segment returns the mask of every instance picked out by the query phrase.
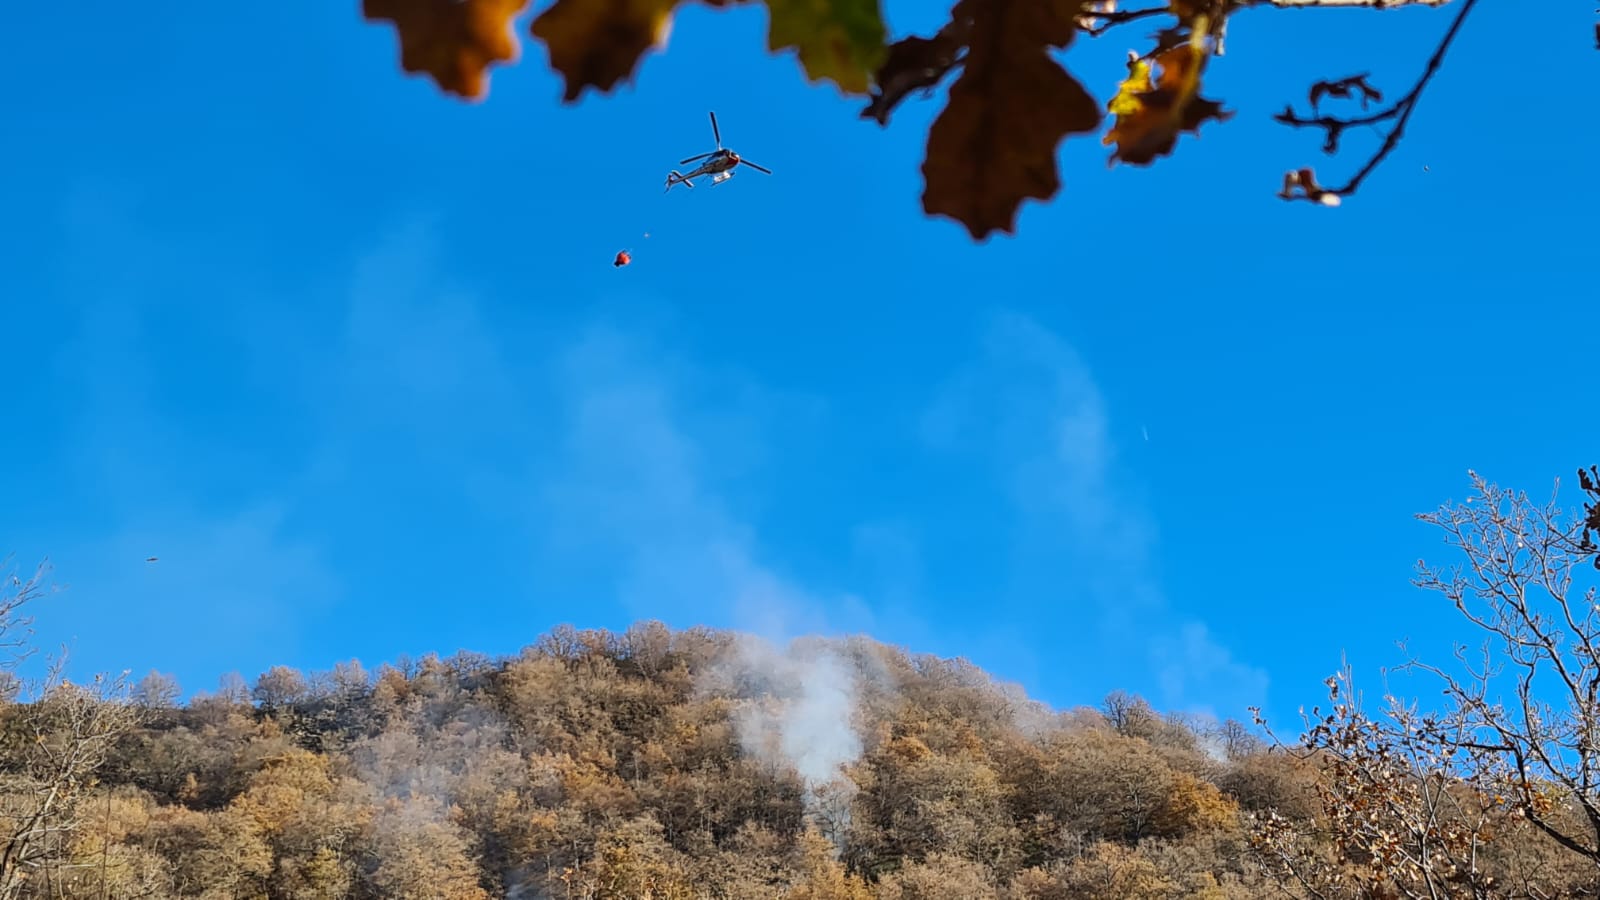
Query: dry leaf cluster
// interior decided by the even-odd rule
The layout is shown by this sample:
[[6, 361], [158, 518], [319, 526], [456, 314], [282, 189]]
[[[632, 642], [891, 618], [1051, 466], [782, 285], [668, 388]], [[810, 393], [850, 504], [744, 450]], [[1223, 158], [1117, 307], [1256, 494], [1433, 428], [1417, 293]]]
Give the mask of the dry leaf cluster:
[[[860, 116], [887, 127], [894, 109], [914, 94], [929, 96], [954, 72], [945, 107], [929, 130], [924, 171], [924, 212], [960, 221], [976, 240], [1013, 231], [1023, 202], [1051, 200], [1061, 188], [1056, 152], [1065, 138], [1102, 130], [1114, 164], [1146, 165], [1173, 153], [1183, 134], [1198, 135], [1205, 122], [1224, 122], [1236, 113], [1201, 92], [1205, 73], [1223, 55], [1230, 18], [1250, 9], [1299, 7], [1388, 8], [1404, 5], [1443, 6], [1452, 0], [1175, 0], [1127, 9], [1110, 0], [956, 0], [947, 23], [930, 36], [908, 35], [891, 40], [879, 0], [759, 0], [766, 7], [769, 51], [794, 54], [809, 82], [830, 81], [841, 93], [871, 98]], [[517, 22], [529, 0], [362, 0], [365, 17], [394, 26], [404, 71], [428, 74], [443, 91], [473, 100], [486, 96], [490, 68], [516, 60], [520, 52]], [[644, 57], [664, 44], [674, 16], [686, 0], [558, 0], [534, 14], [524, 32], [544, 46], [551, 66], [564, 80], [563, 101], [576, 103], [590, 88], [603, 94], [633, 81]], [[1330, 155], [1350, 127], [1388, 125], [1382, 144], [1344, 185], [1326, 186], [1309, 166], [1290, 167], [1278, 196], [1334, 206], [1355, 191], [1393, 149], [1476, 0], [1455, 0], [1457, 13], [1413, 87], [1387, 108], [1368, 110], [1384, 96], [1366, 73], [1317, 81], [1308, 92], [1312, 115], [1302, 116], [1287, 108], [1275, 118], [1286, 125], [1322, 129]], [[1077, 40], [1098, 38], [1128, 24], [1163, 19], [1147, 49], [1131, 51], [1127, 74], [1118, 83], [1096, 73], [1088, 82], [1109, 89], [1104, 102], [1060, 58]], [[1360, 103], [1361, 113], [1347, 116], [1321, 111], [1326, 102]], [[700, 0], [714, 9], [753, 5], [757, 0]]]

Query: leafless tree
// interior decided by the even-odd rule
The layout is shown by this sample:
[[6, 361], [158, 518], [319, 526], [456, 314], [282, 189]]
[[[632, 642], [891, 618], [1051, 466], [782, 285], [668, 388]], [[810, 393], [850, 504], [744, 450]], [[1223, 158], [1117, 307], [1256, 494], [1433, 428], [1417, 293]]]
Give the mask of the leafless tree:
[[[115, 748], [116, 742], [138, 723], [138, 710], [129, 702], [127, 672], [115, 678], [97, 674], [87, 685], [75, 684], [64, 677], [65, 653], [54, 658], [44, 676], [33, 683], [20, 678], [18, 699], [0, 708], [0, 747], [5, 764], [0, 771], [0, 900], [20, 898], [29, 880], [43, 875], [47, 879], [69, 865], [70, 840], [84, 822], [85, 802], [96, 783], [96, 774]], [[15, 677], [15, 669], [32, 651], [27, 640], [32, 619], [24, 614], [25, 606], [42, 595], [42, 571], [26, 583], [12, 573], [0, 593], [0, 644], [4, 649], [0, 670]]]
[[1504, 490], [1471, 473], [1475, 494], [1464, 501], [1418, 517], [1442, 530], [1447, 543], [1465, 556], [1465, 562], [1445, 569], [1419, 562], [1416, 584], [1443, 596], [1486, 637], [1475, 652], [1458, 645], [1453, 669], [1411, 658], [1402, 668], [1430, 673], [1441, 682], [1447, 708], [1424, 723], [1439, 740], [1467, 755], [1479, 786], [1502, 797], [1517, 813], [1564, 847], [1600, 865], [1600, 615], [1592, 566], [1597, 551], [1585, 532], [1585, 517], [1558, 505], [1556, 498], [1537, 504], [1524, 493]]
[[1417, 517], [1439, 529], [1464, 560], [1446, 568], [1419, 562], [1415, 585], [1441, 595], [1485, 637], [1479, 647], [1455, 646], [1455, 664], [1448, 667], [1411, 657], [1396, 670], [1431, 675], [1442, 687], [1442, 708], [1426, 712], [1390, 694], [1383, 716], [1369, 719], [1351, 690], [1349, 670], [1328, 681], [1334, 706], [1325, 714], [1315, 709], [1302, 743], [1323, 767], [1324, 839], [1319, 846], [1291, 823], [1269, 815], [1257, 821], [1254, 846], [1265, 865], [1317, 897], [1351, 896], [1352, 878], [1381, 875], [1386, 889], [1408, 897], [1556, 896], [1531, 882], [1511, 892], [1483, 874], [1483, 852], [1494, 836], [1531, 829], [1531, 839], [1552, 841], [1600, 871], [1600, 608], [1593, 582], [1597, 550], [1589, 534], [1600, 522], [1600, 478], [1580, 471], [1580, 485], [1595, 501], [1580, 512], [1505, 490], [1472, 473], [1473, 496]]
[[20, 897], [26, 881], [44, 871], [56, 872], [74, 862], [65, 855], [71, 836], [79, 830], [88, 811], [85, 802], [97, 782], [95, 776], [113, 750], [118, 739], [138, 723], [138, 709], [127, 701], [127, 676], [112, 678], [100, 674], [83, 686], [61, 678], [59, 661], [46, 678], [41, 696], [16, 708], [6, 730], [8, 768], [0, 777], [0, 900]]
[[139, 705], [156, 710], [169, 710], [175, 707], [181, 695], [181, 687], [173, 676], [153, 670], [132, 686], [132, 699]]
[[46, 568], [43, 564], [26, 580], [20, 577], [9, 556], [0, 567], [0, 672], [14, 680], [14, 669], [33, 652], [28, 642], [32, 635], [33, 617], [25, 613], [25, 607], [44, 594], [43, 579]]

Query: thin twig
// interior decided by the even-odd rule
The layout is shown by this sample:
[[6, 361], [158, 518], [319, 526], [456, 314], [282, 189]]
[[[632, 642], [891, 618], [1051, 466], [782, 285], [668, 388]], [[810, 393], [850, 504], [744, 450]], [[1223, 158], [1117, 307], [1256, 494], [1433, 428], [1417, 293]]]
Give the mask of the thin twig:
[[[1397, 146], [1424, 90], [1440, 68], [1445, 56], [1468, 15], [1477, 4], [1477, 0], [1463, 0], [1462, 7], [1430, 58], [1422, 74], [1409, 92], [1384, 110], [1370, 115], [1347, 119], [1325, 116], [1302, 118], [1289, 109], [1273, 117], [1278, 121], [1293, 127], [1318, 127], [1328, 131], [1328, 146], [1335, 149], [1338, 133], [1349, 127], [1373, 125], [1392, 119], [1396, 122], [1378, 150], [1344, 186], [1336, 188], [1318, 188], [1293, 195], [1287, 188], [1281, 195], [1286, 199], [1305, 199], [1322, 200], [1323, 196], [1343, 197], [1354, 194], [1363, 182]], [[1339, 3], [1332, 0], [1324, 0], [1320, 5], [1353, 5], [1380, 6], [1401, 5], [1393, 3]], [[1308, 5], [1304, 3], [1272, 2], [1273, 6]], [[1433, 0], [1411, 0], [1437, 5]]]
[[1081, 30], [1092, 37], [1098, 37], [1118, 26], [1139, 20], [1165, 14], [1170, 15], [1172, 11], [1167, 5], [1145, 9], [1086, 13], [1080, 17], [1079, 22], [1101, 22], [1094, 26], [1080, 25]]
[[1445, 5], [1453, 0], [1247, 0], [1239, 6], [1270, 6], [1278, 8], [1357, 8], [1389, 9], [1410, 6], [1423, 6], [1436, 7]]

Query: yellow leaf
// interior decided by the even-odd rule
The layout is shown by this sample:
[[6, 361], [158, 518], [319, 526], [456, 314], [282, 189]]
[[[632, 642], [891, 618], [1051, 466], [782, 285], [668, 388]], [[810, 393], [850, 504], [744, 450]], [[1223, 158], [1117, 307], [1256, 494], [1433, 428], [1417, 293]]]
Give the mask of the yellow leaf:
[[1129, 61], [1129, 76], [1118, 85], [1118, 91], [1108, 104], [1108, 110], [1116, 116], [1123, 116], [1136, 114], [1143, 108], [1137, 95], [1153, 90], [1155, 86], [1151, 80], [1151, 65], [1140, 58]]
[[1212, 119], [1223, 121], [1234, 114], [1221, 108], [1221, 104], [1199, 96], [1200, 78], [1206, 59], [1206, 52], [1192, 41], [1163, 51], [1153, 61], [1161, 70], [1154, 83], [1150, 82], [1150, 65], [1139, 58], [1129, 62], [1130, 73], [1107, 106], [1117, 119], [1103, 139], [1104, 144], [1118, 144], [1110, 160], [1146, 166], [1159, 156], [1170, 154], [1181, 131], [1197, 133], [1201, 124]]

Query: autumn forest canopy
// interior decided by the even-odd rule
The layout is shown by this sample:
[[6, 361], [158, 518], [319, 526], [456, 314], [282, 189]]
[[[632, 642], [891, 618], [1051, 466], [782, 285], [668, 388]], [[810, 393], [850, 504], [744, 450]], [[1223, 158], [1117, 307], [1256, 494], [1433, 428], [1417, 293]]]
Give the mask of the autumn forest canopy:
[[[1366, 72], [1338, 72], [1307, 86], [1299, 98], [1286, 94], [1276, 122], [1321, 135], [1325, 155], [1338, 156], [1346, 131], [1377, 128], [1382, 136], [1368, 159], [1340, 158], [1324, 175], [1302, 159], [1267, 178], [1284, 198], [1335, 206], [1352, 194], [1398, 145], [1416, 108], [1478, 0], [1180, 0], [1122, 3], [1112, 0], [958, 0], [944, 26], [929, 34], [890, 35], [880, 0], [762, 0], [769, 18], [768, 50], [794, 54], [805, 77], [866, 101], [859, 114], [889, 128], [894, 109], [909, 98], [932, 96], [948, 78], [945, 106], [930, 128], [922, 171], [924, 212], [958, 221], [979, 241], [996, 232], [1011, 233], [1024, 200], [1050, 201], [1061, 187], [1056, 152], [1064, 139], [1100, 132], [1113, 164], [1146, 166], [1174, 152], [1184, 136], [1219, 126], [1237, 113], [1204, 91], [1205, 74], [1227, 53], [1265, 52], [1271, 49], [1227, 44], [1228, 24], [1235, 16], [1320, 7], [1345, 14], [1407, 6], [1449, 8], [1437, 46], [1418, 50], [1414, 81], [1379, 87]], [[530, 0], [362, 0], [364, 18], [393, 26], [403, 70], [427, 75], [446, 94], [477, 101], [487, 97], [491, 69], [520, 59], [523, 34], [544, 46], [550, 66], [564, 79], [563, 101], [577, 103], [588, 90], [606, 94], [633, 80], [645, 56], [664, 44], [680, 0], [638, 0], [622, 3], [556, 0], [518, 28]], [[1129, 52], [1123, 73], [1074, 73], [1074, 44], [1128, 30], [1142, 49]], [[703, 0], [718, 9], [755, 5], [747, 0]], [[1600, 50], [1600, 25], [1595, 24], [1595, 47]]]
[[[972, 665], [859, 635], [788, 640], [703, 626], [675, 629], [649, 618], [613, 632], [542, 621], [500, 657], [465, 650], [304, 671], [281, 664], [197, 690], [159, 671], [93, 674], [52, 648], [71, 636], [34, 626], [38, 609], [76, 603], [49, 566], [9, 558], [0, 569], [0, 900], [1186, 900], [1600, 897], [1600, 465], [1522, 490], [1468, 472], [1467, 495], [1414, 517], [1437, 547], [1395, 591], [1439, 629], [1373, 674], [1329, 658], [1323, 683], [1273, 685], [1304, 713], [1293, 721], [1257, 709], [1165, 710], [1122, 690], [1057, 709]], [[865, 143], [904, 126], [906, 103], [937, 104], [921, 163], [923, 212], [961, 224], [975, 242], [1014, 231], [1022, 205], [1058, 195], [1062, 142], [1098, 140], [1110, 166], [1160, 165], [1202, 135], [1253, 116], [1305, 134], [1307, 156], [1261, 174], [1262, 190], [1336, 217], [1404, 139], [1479, 3], [1464, 0], [958, 0], [926, 31], [898, 34], [878, 0], [701, 0], [714, 10], [759, 6], [767, 14], [767, 52], [790, 55], [803, 79], [841, 93]], [[348, 19], [392, 41], [399, 69], [432, 83], [438, 104], [490, 100], [491, 74], [539, 48], [562, 83], [559, 102], [573, 105], [632, 83], [689, 0], [344, 0]], [[1380, 72], [1342, 71], [1283, 88], [1282, 105], [1266, 110], [1231, 104], [1210, 76], [1234, 54], [1295, 52], [1228, 38], [1237, 16], [1371, 16], [1377, 29], [1396, 6], [1437, 22], [1436, 39]], [[305, 359], [347, 340], [420, 370], [498, 351], [465, 303], [413, 309], [334, 338], [307, 328]], [[582, 432], [562, 454], [630, 441], [641, 459], [692, 453], [665, 413], [670, 392], [636, 391], [630, 375], [572, 405], [629, 420], [638, 398], [649, 427]], [[208, 367], [240, 347], [199, 331], [159, 346], [150, 337], [195, 317], [152, 303], [141, 320], [114, 294], [83, 319], [131, 347]], [[460, 402], [462, 421], [520, 410], [461, 401], [494, 387], [465, 364], [446, 373], [462, 390], [423, 404], [373, 378], [383, 398], [444, 434], [433, 412]], [[1050, 448], [1103, 429], [1101, 393], [1076, 384], [1049, 395], [1049, 429]], [[1181, 290], [1192, 228], [1162, 262], [1125, 251], [1103, 266], [1118, 280], [1135, 266], [1190, 307], [1216, 312]], [[58, 365], [105, 357], [84, 418], [103, 418], [137, 368], [85, 338]], [[233, 556], [185, 581], [184, 597], [228, 604], [211, 573], [245, 556], [280, 565], [250, 533], [235, 545], [193, 542], [190, 558]], [[658, 473], [663, 534], [685, 527], [681, 498], [698, 494], [695, 466]], [[341, 449], [426, 441], [372, 419], [315, 446]], [[272, 403], [298, 418], [348, 419], [278, 396], [282, 344], [249, 333], [270, 360]], [[329, 352], [330, 363], [292, 376], [357, 408], [369, 397], [315, 375], [368, 358]], [[1137, 362], [1165, 392], [1183, 366], [1150, 347], [1106, 347]], [[1294, 483], [1297, 502], [1248, 525], [1287, 531], [1315, 511], [1315, 491]], [[907, 479], [963, 541], [986, 524]], [[1195, 337], [1196, 316], [1168, 321], [1172, 334], [1216, 357], [1230, 319]], [[1362, 354], [1307, 326], [1314, 341], [1274, 349], [1297, 366], [1316, 339], [1337, 348], [1336, 382]], [[430, 583], [404, 615], [413, 633], [455, 600]], [[1260, 367], [1269, 402], [1321, 407], [1277, 370]], [[1110, 67], [1086, 61], [1082, 46], [1111, 34], [1138, 48]], [[1178, 450], [1173, 458], [1225, 490], [1271, 478], [1253, 469], [1222, 477]], [[1050, 383], [1083, 381], [1076, 358], [1040, 341]], [[1317, 626], [1385, 630], [1383, 614], [1320, 611]], [[888, 309], [893, 343], [919, 345], [924, 337], [900, 326], [929, 309], [919, 291], [916, 308]], [[761, 327], [788, 340], [784, 322], [822, 320], [810, 287], [802, 303]], [[1168, 314], [1130, 295], [1081, 301], [1154, 318]], [[232, 315], [225, 280], [205, 272], [204, 309]], [[320, 266], [279, 248], [309, 247], [326, 236], [260, 244], [295, 269]], [[384, 566], [413, 547], [383, 534], [362, 545]], [[219, 380], [195, 414], [245, 409]], [[112, 599], [163, 629], [172, 625], [144, 596]], [[1131, 244], [1125, 223], [1094, 223], [1096, 246]], [[879, 290], [846, 285], [843, 262], [826, 286], [850, 304]], [[998, 576], [958, 551], [984, 603]], [[642, 565], [637, 596], [659, 617], [656, 570]], [[1284, 585], [1265, 587], [1292, 603], [1302, 563], [1288, 552]], [[306, 510], [349, 507], [365, 533], [376, 507], [340, 498]], [[981, 412], [1034, 382], [962, 398]], [[1051, 603], [1098, 577], [1092, 572], [1049, 584]], [[1315, 546], [1303, 567], [1338, 566], [1341, 547]], [[1035, 344], [996, 342], [985, 357], [1029, 356]], [[1128, 219], [1185, 211], [1165, 195]], [[1235, 533], [1187, 507], [1183, 527]], [[185, 460], [150, 437], [148, 456], [181, 469]], [[467, 613], [496, 630], [528, 613]], [[1013, 624], [1071, 651], [1040, 619]], [[251, 599], [320, 579], [311, 574], [270, 583]], [[104, 265], [95, 277], [136, 282], [139, 269]], [[319, 329], [341, 312], [310, 291]], [[431, 543], [448, 515], [420, 509]], [[438, 334], [467, 349], [427, 357]], [[1490, 268], [1457, 281], [1488, 292]], [[208, 245], [186, 236], [182, 269]], [[1341, 309], [1316, 315], [1387, 328]], [[1108, 441], [1080, 451], [1096, 472]], [[253, 329], [289, 311], [238, 316]], [[1128, 532], [1087, 514], [1085, 531]], [[518, 317], [540, 301], [510, 290]], [[1299, 284], [1271, 281], [1276, 307]], [[605, 318], [627, 307], [585, 297]], [[519, 337], [508, 357], [543, 353]], [[857, 392], [856, 369], [828, 372]], [[477, 455], [446, 461], [476, 476]], [[1024, 432], [1007, 418], [971, 426]], [[369, 606], [342, 627], [371, 627]], [[1129, 553], [1130, 569], [1167, 563]], [[95, 420], [94, 440], [124, 430]], [[720, 519], [704, 543], [724, 549]], [[998, 453], [994, 469], [1030, 468]], [[862, 339], [877, 366], [883, 341]], [[466, 557], [483, 541], [462, 531]], [[393, 281], [427, 281], [422, 267]]]
[[1092, 708], [1051, 710], [961, 661], [918, 655], [864, 638], [802, 640], [785, 647], [732, 632], [640, 622], [620, 634], [556, 627], [508, 659], [463, 653], [309, 673], [276, 666], [249, 683], [235, 676], [180, 703], [180, 688], [163, 674], [67, 680], [58, 658], [39, 679], [20, 679], [19, 662], [32, 651], [28, 611], [42, 599], [43, 581], [12, 576], [0, 597], [0, 636], [11, 653], [0, 718], [0, 897], [233, 898], [894, 898], [928, 900], [1130, 898], [1591, 897], [1600, 886], [1600, 703], [1600, 547], [1600, 468], [1579, 471], [1582, 505], [1570, 509], [1474, 478], [1471, 497], [1417, 517], [1440, 532], [1457, 560], [1419, 567], [1415, 585], [1480, 629], [1493, 667], [1407, 662], [1438, 682], [1445, 702], [1423, 709], [1398, 697], [1367, 705], [1348, 670], [1332, 676], [1296, 738], [1258, 717], [1215, 721], [1158, 711], [1136, 696], [1114, 693]]

